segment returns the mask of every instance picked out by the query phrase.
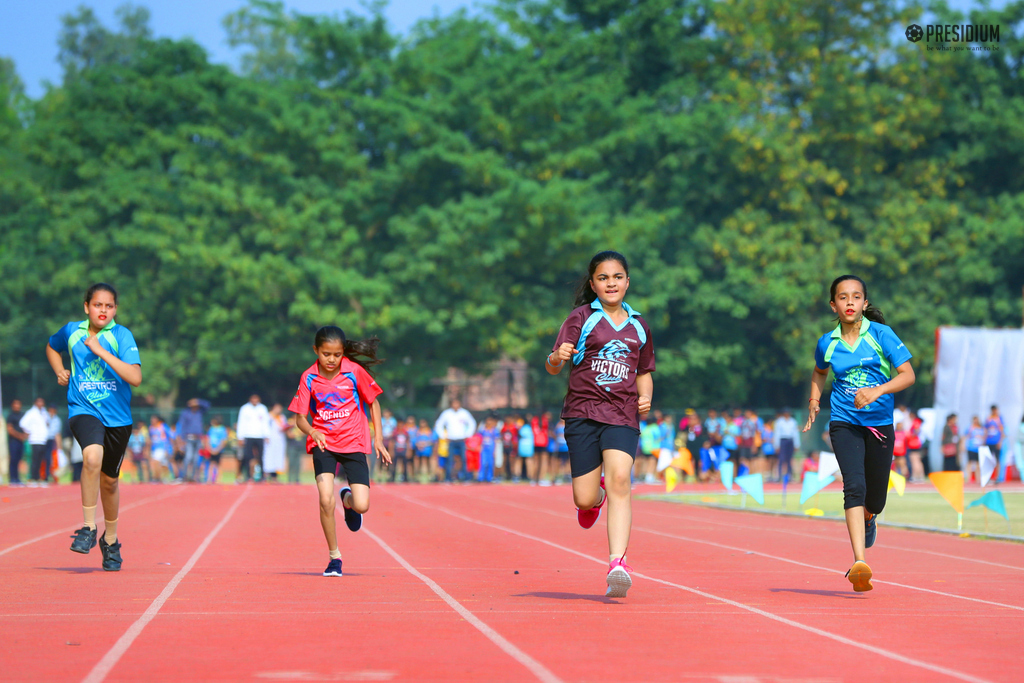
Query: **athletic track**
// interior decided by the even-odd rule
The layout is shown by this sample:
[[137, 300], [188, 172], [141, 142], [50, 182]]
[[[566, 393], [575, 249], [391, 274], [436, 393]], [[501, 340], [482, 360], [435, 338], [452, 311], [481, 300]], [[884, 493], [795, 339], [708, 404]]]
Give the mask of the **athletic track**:
[[670, 681], [740, 683], [1020, 681], [1020, 645], [1024, 627], [1024, 545], [880, 527], [879, 540], [867, 557], [876, 575], [874, 592], [856, 595], [843, 575], [852, 558], [842, 525], [832, 521], [768, 516], [635, 499], [634, 526], [628, 561], [635, 568], [633, 589], [623, 601], [603, 598], [607, 562], [604, 519], [590, 532], [578, 528], [568, 487], [413, 485], [374, 485], [363, 530], [352, 535], [338, 518], [345, 577], [323, 578], [327, 554], [318, 522], [316, 491], [312, 485], [186, 486], [133, 485], [122, 487], [121, 538], [125, 563], [121, 573], [102, 572], [98, 548], [86, 557], [69, 551], [70, 535], [80, 518], [77, 486], [0, 490], [0, 678], [5, 681], [537, 681]]

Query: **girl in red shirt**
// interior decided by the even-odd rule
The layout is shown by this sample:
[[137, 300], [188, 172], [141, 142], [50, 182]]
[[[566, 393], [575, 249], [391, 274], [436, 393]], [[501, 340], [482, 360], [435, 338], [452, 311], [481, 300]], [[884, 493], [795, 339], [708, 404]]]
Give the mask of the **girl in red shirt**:
[[[330, 560], [323, 576], [342, 576], [342, 563], [337, 541], [335, 518], [334, 479], [339, 467], [344, 469], [348, 483], [339, 493], [344, 508], [346, 524], [351, 531], [358, 531], [369, 504], [369, 472], [367, 458], [372, 457], [368, 418], [372, 419], [374, 428], [373, 451], [386, 465], [390, 465], [391, 457], [383, 443], [380, 406], [377, 398], [382, 391], [366, 370], [382, 361], [376, 358], [378, 338], [348, 342], [343, 331], [335, 326], [324, 326], [317, 331], [313, 347], [318, 361], [303, 373], [297, 392], [288, 409], [296, 414], [296, 427], [307, 436], [307, 452], [312, 456], [320, 504], [320, 521], [328, 545]], [[361, 355], [369, 361], [356, 360]]]
[[603, 251], [594, 256], [589, 265], [587, 277], [577, 291], [575, 307], [561, 327], [552, 352], [546, 359], [546, 370], [557, 375], [570, 360], [568, 388], [561, 415], [565, 422], [564, 433], [569, 452], [574, 500], [580, 525], [589, 530], [596, 522], [606, 499], [610, 505], [607, 526], [610, 564], [606, 579], [606, 597], [624, 597], [632, 584], [625, 558], [631, 527], [631, 473], [639, 439], [639, 419], [650, 411], [653, 390], [654, 352], [650, 331], [644, 319], [623, 300], [629, 286], [628, 266], [625, 257], [615, 251]]

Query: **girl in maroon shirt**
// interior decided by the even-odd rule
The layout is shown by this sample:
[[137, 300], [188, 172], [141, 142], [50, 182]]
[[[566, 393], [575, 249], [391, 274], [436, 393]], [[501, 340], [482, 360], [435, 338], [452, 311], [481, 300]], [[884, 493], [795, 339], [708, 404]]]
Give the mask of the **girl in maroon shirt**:
[[615, 251], [603, 251], [594, 256], [589, 265], [588, 276], [577, 289], [575, 307], [562, 325], [552, 351], [545, 361], [549, 374], [558, 374], [568, 360], [570, 364], [568, 387], [561, 415], [565, 422], [565, 436], [569, 451], [574, 501], [577, 508], [579, 525], [587, 529], [594, 526], [607, 499], [609, 510], [607, 527], [610, 563], [606, 579], [608, 597], [625, 597], [631, 585], [630, 568], [624, 561], [631, 528], [630, 476], [639, 440], [639, 419], [650, 411], [655, 363], [653, 344], [649, 328], [643, 318], [623, 300], [629, 285], [628, 265], [625, 257]]

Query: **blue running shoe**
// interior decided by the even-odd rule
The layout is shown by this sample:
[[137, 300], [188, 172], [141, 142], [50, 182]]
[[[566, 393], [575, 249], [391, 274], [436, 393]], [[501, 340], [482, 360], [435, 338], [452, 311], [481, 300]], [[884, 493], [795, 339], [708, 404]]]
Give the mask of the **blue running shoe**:
[[74, 539], [70, 548], [73, 552], [84, 554], [88, 554], [92, 548], [97, 545], [97, 532], [96, 528], [91, 528], [84, 526], [78, 529], [72, 537]]
[[323, 573], [323, 576], [328, 577], [338, 576], [337, 577], [343, 576], [342, 571], [342, 563], [341, 559], [331, 559], [327, 567]]
[[344, 502], [345, 500], [346, 493], [352, 490], [348, 487], [344, 487], [339, 493], [343, 506], [346, 525], [353, 532], [360, 530], [362, 521], [362, 515], [347, 507]]
[[116, 540], [113, 544], [107, 544], [104, 537], [100, 535], [99, 544], [102, 556], [102, 568], [106, 571], [120, 571], [123, 560], [120, 552], [121, 548], [121, 544]]
[[877, 532], [877, 527], [876, 523], [877, 515], [872, 515], [870, 519], [865, 520], [865, 548], [871, 548], [876, 540]]

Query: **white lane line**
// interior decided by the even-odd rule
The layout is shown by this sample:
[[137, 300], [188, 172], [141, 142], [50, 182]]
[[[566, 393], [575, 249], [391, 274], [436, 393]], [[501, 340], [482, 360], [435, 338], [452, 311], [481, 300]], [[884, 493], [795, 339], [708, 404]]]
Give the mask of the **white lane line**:
[[407, 571], [424, 583], [456, 612], [475, 627], [503, 651], [526, 668], [540, 680], [546, 683], [561, 683], [561, 679], [537, 661], [518, 648], [477, 617], [431, 579], [417, 570], [378, 536], [364, 527], [362, 530]]
[[[833, 536], [825, 536], [790, 530], [737, 524], [712, 520], [702, 517], [688, 517], [694, 521], [733, 528], [780, 533], [826, 541], [840, 543], [847, 545], [849, 541]], [[876, 548], [928, 554], [945, 558], [988, 565], [996, 567], [1018, 571], [1024, 571], [1024, 566], [1018, 566], [1006, 564], [923, 549], [883, 544], [875, 544]], [[644, 513], [679, 521], [678, 516], [648, 510]], [[701, 506], [686, 503], [682, 503], [691, 507], [701, 508]], [[880, 526], [885, 529], [885, 524], [881, 521]]]
[[[8, 547], [0, 551], [0, 556], [4, 555], [18, 549], [45, 539], [74, 531], [81, 526], [66, 527], [31, 539]], [[170, 497], [181, 493], [183, 489], [177, 489], [177, 490], [148, 498], [126, 505], [120, 507], [118, 511], [122, 512], [152, 502]]]
[[[724, 603], [786, 625], [905, 664], [972, 683], [991, 683], [989, 680], [913, 658], [897, 653], [863, 643], [756, 608], [739, 602], [690, 587], [646, 575], [635, 571], [634, 576], [679, 589], [709, 599]], [[592, 557], [583, 553], [548, 540], [527, 534], [514, 529], [473, 519], [435, 504], [426, 504], [404, 496], [397, 496], [404, 500], [427, 508], [443, 512], [459, 519], [475, 524], [496, 529], [547, 545], [602, 565], [606, 567], [607, 560]]]
[[[736, 547], [705, 540], [677, 535], [637, 526], [633, 526], [631, 530], [649, 533], [678, 540], [716, 547], [727, 550], [747, 553], [812, 569], [833, 573], [846, 574], [842, 571], [810, 564], [745, 548]], [[929, 593], [946, 597], [990, 605], [1002, 608], [1020, 611], [1024, 611], [1024, 607], [929, 589], [927, 588], [872, 578], [873, 583], [884, 584]], [[558, 517], [565, 517], [564, 513], [560, 513], [537, 506], [530, 507], [504, 501], [492, 500], [492, 502], [532, 512], [541, 512]]]
[[83, 680], [83, 683], [101, 683], [150, 621], [154, 618], [176, 588], [197, 562], [240, 505], [251, 492], [253, 486], [246, 486], [242, 494], [228, 510], [222, 519], [207, 536], [183, 567], [179, 570], [145, 612], [126, 631]]
[[80, 498], [80, 494], [60, 497], [53, 496], [44, 500], [39, 500], [29, 503], [0, 508], [0, 515], [21, 510], [48, 504], [53, 503], [62, 503]]

